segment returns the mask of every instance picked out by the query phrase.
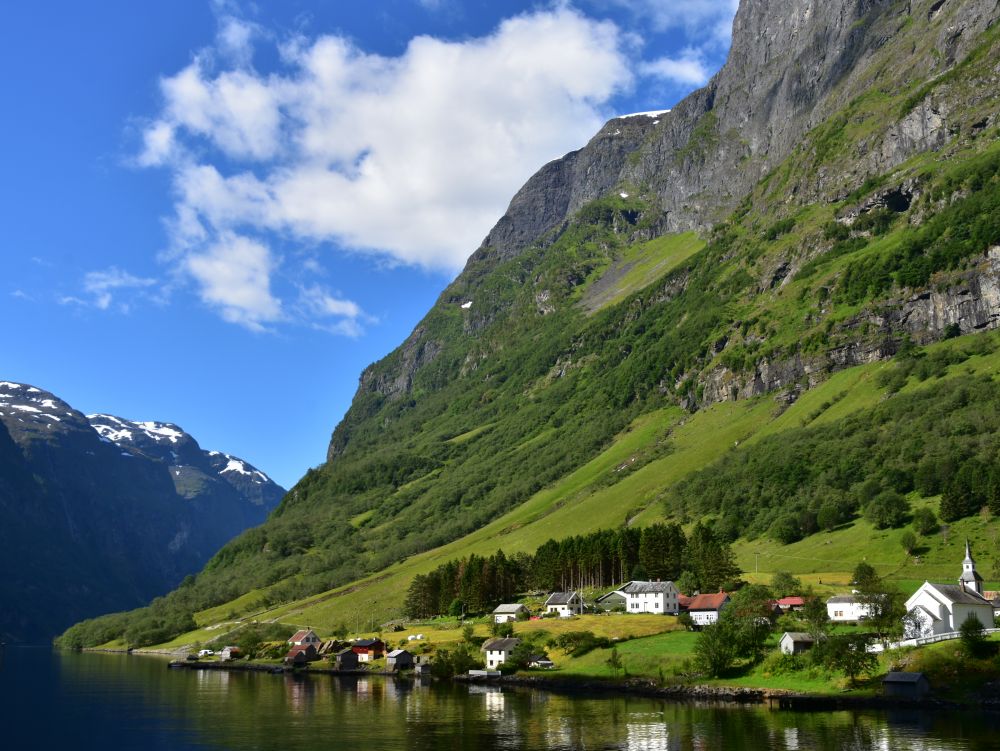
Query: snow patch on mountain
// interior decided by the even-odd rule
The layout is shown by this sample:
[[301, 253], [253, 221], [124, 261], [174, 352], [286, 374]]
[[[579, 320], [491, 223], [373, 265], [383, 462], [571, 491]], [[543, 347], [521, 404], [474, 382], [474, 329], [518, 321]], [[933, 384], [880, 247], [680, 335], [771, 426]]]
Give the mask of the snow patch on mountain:
[[151, 421], [132, 421], [105, 414], [95, 414], [87, 416], [92, 426], [101, 436], [106, 437], [116, 443], [135, 441], [137, 435], [142, 435], [158, 443], [168, 442], [175, 444], [186, 434], [174, 424]]
[[[227, 454], [221, 454], [227, 461], [227, 465], [219, 471], [220, 475], [227, 472], [234, 472], [251, 477], [255, 484], [260, 484], [266, 482], [270, 482], [269, 478], [262, 472], [251, 466], [242, 460]], [[213, 455], [219, 454], [215, 451]]]
[[643, 116], [653, 118], [669, 113], [671, 109], [666, 109], [662, 110], [658, 110], [632, 113], [618, 116], [616, 119], [624, 119]]

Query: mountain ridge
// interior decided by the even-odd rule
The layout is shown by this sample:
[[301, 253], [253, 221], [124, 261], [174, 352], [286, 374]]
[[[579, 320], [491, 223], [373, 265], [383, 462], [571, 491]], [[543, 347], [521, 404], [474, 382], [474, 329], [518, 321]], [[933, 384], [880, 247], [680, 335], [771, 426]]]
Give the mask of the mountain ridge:
[[[5, 461], [6, 487], [0, 488], [0, 515], [7, 576], [0, 594], [0, 631], [16, 641], [54, 634], [82, 616], [142, 603], [167, 591], [202, 566], [221, 545], [248, 527], [260, 524], [285, 492], [250, 465], [227, 456], [225, 464], [200, 448], [194, 438], [168, 422], [133, 423], [103, 415], [87, 417], [53, 394], [31, 385], [0, 381], [0, 449]], [[224, 469], [236, 461], [250, 479]]]
[[[605, 525], [648, 524], [669, 513], [661, 501], [684, 476], [735, 450], [765, 423], [788, 428], [781, 415], [810, 416], [797, 405], [851, 366], [869, 366], [914, 347], [996, 326], [1000, 301], [973, 291], [989, 289], [990, 248], [1000, 243], [1000, 222], [993, 221], [1000, 191], [998, 3], [992, 0], [830, 2], [744, 0], [736, 16], [732, 57], [710, 84], [665, 114], [612, 120], [582, 149], [544, 166], [513, 199], [507, 213], [401, 346], [363, 371], [353, 404], [331, 437], [327, 463], [302, 477], [265, 526], [245, 534], [222, 549], [187, 591], [141, 617], [165, 618], [175, 607], [193, 612], [313, 613], [331, 622], [355, 602], [356, 583], [381, 581], [413, 560], [425, 561], [468, 540], [482, 546], [516, 538], [518, 549], [566, 515], [585, 510]], [[629, 263], [648, 274], [588, 307], [588, 290]], [[888, 392], [869, 393], [866, 374], [854, 383], [864, 401], [831, 394], [825, 411], [853, 403], [867, 410]], [[238, 575], [240, 600], [227, 607], [220, 593], [225, 576]], [[681, 230], [698, 228], [701, 242], [680, 253]], [[670, 456], [682, 449], [689, 462], [681, 469]]]

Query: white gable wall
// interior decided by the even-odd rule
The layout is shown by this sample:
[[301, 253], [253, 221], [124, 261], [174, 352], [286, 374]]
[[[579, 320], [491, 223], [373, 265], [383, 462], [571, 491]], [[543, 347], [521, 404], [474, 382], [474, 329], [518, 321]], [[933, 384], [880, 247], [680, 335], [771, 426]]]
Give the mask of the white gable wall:
[[702, 611], [689, 611], [689, 614], [693, 623], [699, 626], [711, 625], [717, 622], [719, 618], [719, 612], [714, 610], [706, 610]]
[[838, 622], [854, 622], [862, 620], [868, 616], [869, 612], [868, 605], [856, 602], [827, 602], [828, 615], [831, 621]]
[[[986, 602], [979, 604], [952, 603], [949, 598], [940, 593], [933, 584], [925, 582], [907, 601], [905, 606], [909, 614], [918, 609], [920, 623], [918, 629], [911, 628], [908, 636], [914, 637], [918, 636], [923, 637], [958, 631], [967, 618], [975, 614], [986, 628], [992, 628], [994, 624], [992, 605]], [[927, 617], [927, 613], [934, 614], [936, 618]]]
[[667, 582], [665, 592], [639, 593], [624, 593], [626, 597], [626, 610], [630, 613], [638, 613], [677, 614], [679, 610], [679, 591], [672, 582]]

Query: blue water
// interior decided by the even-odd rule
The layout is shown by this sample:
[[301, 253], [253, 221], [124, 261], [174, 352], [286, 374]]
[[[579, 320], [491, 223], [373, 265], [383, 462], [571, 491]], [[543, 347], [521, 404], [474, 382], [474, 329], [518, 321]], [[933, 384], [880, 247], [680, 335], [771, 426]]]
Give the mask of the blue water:
[[859, 712], [799, 713], [774, 711], [761, 707], [707, 707], [638, 698], [563, 695], [542, 691], [399, 681], [380, 678], [297, 677], [280, 675], [172, 670], [159, 658], [93, 654], [55, 653], [46, 648], [7, 648], [0, 665], [0, 750], [43, 749], [166, 749], [301, 750], [376, 749], [615, 749], [665, 751], [732, 749], [776, 749], [790, 751], [857, 749], [944, 751], [1000, 748], [1000, 716], [975, 712]]

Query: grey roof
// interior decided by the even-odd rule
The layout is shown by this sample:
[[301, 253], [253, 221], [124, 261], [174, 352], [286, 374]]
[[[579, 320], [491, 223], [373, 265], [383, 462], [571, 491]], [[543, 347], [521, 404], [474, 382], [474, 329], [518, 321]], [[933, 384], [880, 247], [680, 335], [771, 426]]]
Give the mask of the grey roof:
[[809, 633], [803, 632], [785, 632], [781, 638], [789, 637], [794, 642], [815, 642], [815, 640]]
[[858, 602], [858, 598], [853, 595], [837, 595], [830, 597], [827, 601], [828, 604], [832, 603], [835, 604], [844, 603], [842, 604], [854, 603]]
[[514, 603], [510, 604], [501, 604], [492, 612], [495, 614], [502, 614], [509, 613], [514, 614], [518, 612], [522, 609], [526, 609], [525, 605], [518, 603]]
[[612, 596], [624, 599], [625, 595], [619, 590], [613, 590], [609, 592], [596, 598], [595, 602], [601, 602], [612, 597]]
[[953, 603], [973, 605], [990, 605], [991, 603], [987, 600], [973, 591], [963, 589], [960, 585], [942, 584], [935, 583], [930, 585], [938, 592]]
[[883, 683], [914, 683], [926, 678], [922, 672], [910, 672], [894, 671], [886, 674]]
[[521, 640], [515, 637], [511, 637], [507, 638], [501, 638], [489, 640], [483, 644], [482, 651], [502, 651], [506, 652], [514, 649], [519, 644]]
[[408, 655], [413, 656], [407, 650], [403, 649], [397, 649], [388, 653], [387, 658], [397, 658], [403, 655]]
[[622, 587], [620, 591], [630, 594], [639, 594], [660, 593], [668, 591], [668, 589], [673, 588], [673, 583], [668, 581], [664, 582], [660, 581], [656, 582], [648, 581], [630, 581]]
[[570, 604], [571, 600], [578, 595], [574, 590], [570, 592], [555, 592], [549, 595], [544, 605], [565, 605]]

